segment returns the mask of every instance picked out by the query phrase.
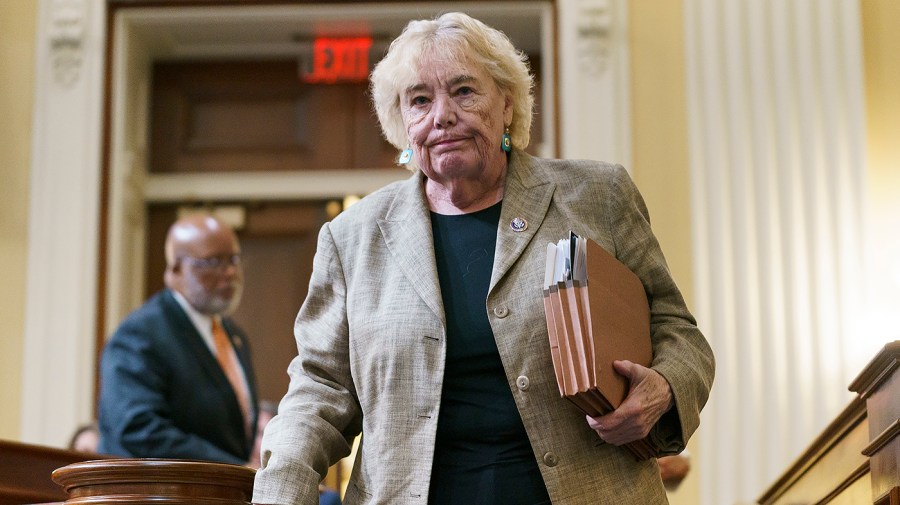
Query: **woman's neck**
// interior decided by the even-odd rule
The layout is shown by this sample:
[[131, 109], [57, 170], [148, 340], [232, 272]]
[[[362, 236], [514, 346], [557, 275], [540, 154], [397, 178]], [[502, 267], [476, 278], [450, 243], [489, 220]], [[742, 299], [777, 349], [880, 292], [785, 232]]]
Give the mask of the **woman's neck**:
[[506, 171], [504, 170], [497, 179], [492, 181], [470, 180], [454, 180], [444, 183], [439, 183], [430, 179], [426, 180], [425, 191], [430, 210], [440, 214], [448, 215], [465, 214], [485, 209], [495, 204], [503, 199]]

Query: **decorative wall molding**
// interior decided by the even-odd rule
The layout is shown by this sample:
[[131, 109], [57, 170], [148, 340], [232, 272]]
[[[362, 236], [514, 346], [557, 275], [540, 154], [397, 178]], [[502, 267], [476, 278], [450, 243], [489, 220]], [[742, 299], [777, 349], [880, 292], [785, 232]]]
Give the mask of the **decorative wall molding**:
[[727, 0], [688, 0], [684, 3], [693, 226], [694, 230], [696, 314], [716, 353], [718, 374], [701, 425], [701, 504], [751, 503], [851, 399], [847, 386], [881, 344], [878, 337], [861, 331], [864, 285], [863, 256], [865, 149], [860, 13], [858, 3], [841, 0], [798, 2]]
[[71, 87], [79, 79], [84, 56], [85, 19], [87, 12], [87, 6], [84, 0], [51, 0], [50, 7], [50, 21], [47, 34], [50, 40], [50, 45], [54, 79], [59, 84], [65, 87]]
[[[77, 425], [93, 417], [95, 319], [96, 313], [97, 242], [99, 217], [105, 23], [105, 1], [41, 0], [39, 4], [33, 123], [25, 329], [22, 385], [21, 440], [30, 443], [64, 446]], [[61, 46], [68, 59], [73, 55], [67, 49], [80, 48], [77, 66], [70, 60], [61, 75], [58, 64]]]
[[302, 199], [343, 198], [346, 194], [366, 195], [390, 183], [408, 178], [411, 172], [403, 168], [365, 170], [365, 177], [360, 177], [360, 173], [351, 169], [283, 172], [247, 173], [154, 174], [147, 177], [144, 195], [147, 202], [178, 202], [247, 199], [256, 201]]
[[581, 158], [602, 160], [621, 164], [631, 170], [631, 124], [627, 0], [560, 0], [556, 3], [558, 15], [557, 27], [559, 50], [560, 154], [563, 158]]
[[610, 0], [581, 0], [576, 7], [577, 11], [576, 38], [576, 53], [579, 69], [586, 76], [597, 77], [607, 69], [610, 56], [611, 36], [613, 29], [613, 14]]

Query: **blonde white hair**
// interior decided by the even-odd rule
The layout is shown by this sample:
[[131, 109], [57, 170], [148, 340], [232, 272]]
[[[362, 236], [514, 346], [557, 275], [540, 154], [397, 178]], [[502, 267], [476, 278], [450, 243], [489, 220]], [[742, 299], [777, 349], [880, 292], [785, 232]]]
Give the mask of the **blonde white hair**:
[[421, 69], [434, 61], [425, 59], [438, 54], [447, 59], [441, 63], [460, 64], [467, 61], [482, 65], [501, 91], [512, 98], [513, 114], [511, 122], [508, 126], [513, 147], [523, 149], [529, 144], [534, 102], [532, 76], [524, 53], [516, 49], [505, 34], [463, 13], [454, 12], [444, 14], [432, 20], [415, 20], [408, 23], [401, 34], [391, 44], [385, 57], [376, 65], [371, 75], [371, 96], [385, 139], [400, 150], [408, 146], [407, 132], [400, 112], [400, 97], [407, 87], [414, 84]]

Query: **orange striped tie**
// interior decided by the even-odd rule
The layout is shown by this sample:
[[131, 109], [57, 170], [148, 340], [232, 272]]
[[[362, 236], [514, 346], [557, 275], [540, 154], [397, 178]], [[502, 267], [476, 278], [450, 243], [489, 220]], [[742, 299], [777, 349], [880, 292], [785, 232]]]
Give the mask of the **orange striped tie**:
[[250, 419], [251, 414], [250, 407], [249, 392], [245, 383], [242, 379], [235, 353], [226, 332], [220, 323], [218, 317], [213, 317], [212, 326], [212, 330], [216, 352], [216, 357], [218, 362], [229, 381], [234, 391], [240, 406], [244, 422], [245, 432], [249, 440], [252, 423]]

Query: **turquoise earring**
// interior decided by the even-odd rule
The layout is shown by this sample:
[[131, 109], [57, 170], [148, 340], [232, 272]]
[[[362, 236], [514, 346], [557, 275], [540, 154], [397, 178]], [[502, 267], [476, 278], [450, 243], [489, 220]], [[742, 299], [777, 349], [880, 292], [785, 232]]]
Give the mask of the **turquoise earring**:
[[507, 153], [511, 151], [511, 138], [509, 132], [509, 127], [506, 127], [504, 133], [501, 138], [501, 149]]
[[413, 153], [411, 149], [408, 144], [407, 148], [402, 151], [397, 162], [402, 165], [408, 164], [411, 159]]

